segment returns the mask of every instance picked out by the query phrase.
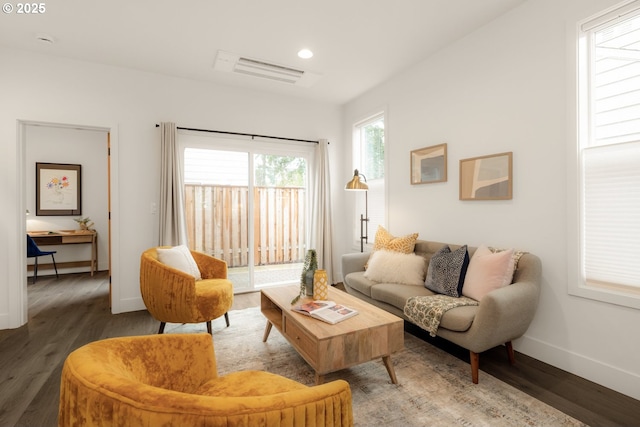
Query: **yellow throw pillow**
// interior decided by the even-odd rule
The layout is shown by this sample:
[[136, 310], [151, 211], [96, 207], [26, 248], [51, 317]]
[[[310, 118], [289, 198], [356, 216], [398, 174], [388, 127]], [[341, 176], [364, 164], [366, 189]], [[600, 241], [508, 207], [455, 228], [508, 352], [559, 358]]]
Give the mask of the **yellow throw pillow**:
[[414, 252], [415, 244], [418, 237], [418, 233], [409, 234], [401, 237], [395, 237], [388, 232], [383, 226], [379, 226], [375, 236], [373, 251], [385, 249], [383, 250], [398, 252], [407, 254]]

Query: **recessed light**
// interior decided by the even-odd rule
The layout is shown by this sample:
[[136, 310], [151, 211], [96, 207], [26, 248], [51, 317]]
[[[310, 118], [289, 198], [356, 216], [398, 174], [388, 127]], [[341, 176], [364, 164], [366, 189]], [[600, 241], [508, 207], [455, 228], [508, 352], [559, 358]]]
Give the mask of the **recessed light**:
[[312, 57], [313, 57], [313, 53], [311, 50], [304, 48], [306, 49], [303, 49], [298, 52], [298, 56], [303, 59], [308, 59]]

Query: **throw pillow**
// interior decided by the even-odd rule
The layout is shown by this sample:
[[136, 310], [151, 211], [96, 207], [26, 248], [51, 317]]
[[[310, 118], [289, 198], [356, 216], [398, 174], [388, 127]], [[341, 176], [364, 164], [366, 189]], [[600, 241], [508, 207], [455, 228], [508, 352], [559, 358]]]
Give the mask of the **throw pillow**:
[[[514, 269], [514, 274], [517, 269], [518, 263], [521, 257], [528, 252], [514, 249], [513, 251]], [[499, 248], [489, 247], [490, 251], [493, 253], [501, 252], [507, 250], [505, 249]]]
[[463, 295], [479, 301], [487, 294], [496, 289], [509, 285], [512, 280], [514, 269], [514, 264], [513, 249], [506, 250], [494, 253], [490, 249], [483, 245], [477, 249], [470, 261], [462, 292]]
[[454, 297], [460, 297], [462, 294], [462, 290], [469, 262], [469, 257], [466, 244], [455, 251], [451, 251], [450, 246], [445, 246], [433, 255], [430, 261], [424, 286], [434, 292]]
[[162, 263], [169, 266], [191, 275], [195, 277], [196, 280], [201, 280], [201, 275], [196, 262], [188, 248], [184, 244], [170, 248], [157, 248], [158, 260]]
[[413, 253], [407, 254], [384, 250], [380, 250], [373, 253], [369, 259], [368, 264], [368, 268], [364, 274], [367, 279], [377, 282], [394, 283], [419, 286], [424, 284], [425, 264], [425, 259], [422, 257]]
[[392, 251], [409, 254], [414, 252], [415, 244], [418, 237], [418, 233], [414, 233], [399, 237], [392, 236], [383, 226], [379, 226], [375, 236], [373, 251], [382, 250], [382, 249]]

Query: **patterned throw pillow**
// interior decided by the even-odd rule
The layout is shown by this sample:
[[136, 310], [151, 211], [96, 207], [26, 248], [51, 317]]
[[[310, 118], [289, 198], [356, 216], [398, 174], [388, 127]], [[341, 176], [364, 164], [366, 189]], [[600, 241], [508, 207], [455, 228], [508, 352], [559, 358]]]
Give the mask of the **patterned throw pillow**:
[[429, 265], [425, 282], [425, 287], [436, 293], [457, 297], [462, 296], [462, 289], [469, 261], [469, 257], [466, 244], [458, 249], [452, 252], [449, 246], [445, 246], [432, 256]]
[[418, 233], [415, 233], [400, 237], [395, 237], [388, 232], [383, 226], [379, 226], [375, 236], [373, 251], [384, 249], [390, 251], [398, 252], [407, 254], [414, 252], [415, 244], [418, 237]]

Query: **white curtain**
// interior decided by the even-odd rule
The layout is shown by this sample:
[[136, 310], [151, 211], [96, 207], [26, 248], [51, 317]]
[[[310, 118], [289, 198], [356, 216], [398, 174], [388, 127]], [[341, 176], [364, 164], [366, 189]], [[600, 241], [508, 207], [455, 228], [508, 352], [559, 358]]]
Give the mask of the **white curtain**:
[[316, 149], [315, 158], [315, 178], [313, 182], [311, 197], [311, 211], [310, 238], [308, 247], [316, 249], [318, 261], [318, 267], [326, 270], [329, 283], [333, 284], [332, 228], [331, 213], [330, 171], [328, 159], [328, 148], [329, 142], [325, 139], [319, 141]]
[[173, 246], [187, 243], [186, 220], [184, 206], [184, 196], [183, 169], [178, 151], [177, 136], [177, 128], [175, 123], [164, 122], [160, 124], [161, 134], [161, 172], [159, 218], [159, 244]]

